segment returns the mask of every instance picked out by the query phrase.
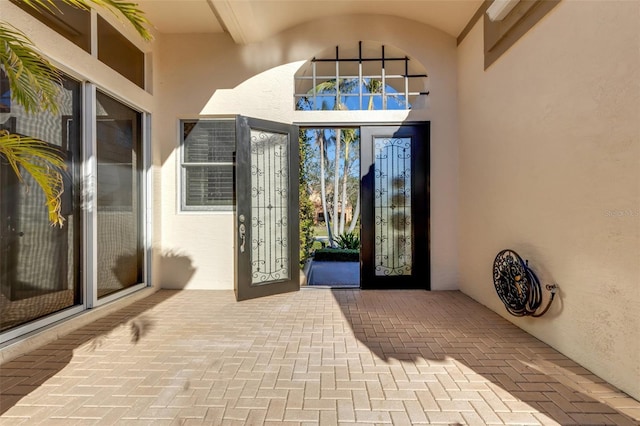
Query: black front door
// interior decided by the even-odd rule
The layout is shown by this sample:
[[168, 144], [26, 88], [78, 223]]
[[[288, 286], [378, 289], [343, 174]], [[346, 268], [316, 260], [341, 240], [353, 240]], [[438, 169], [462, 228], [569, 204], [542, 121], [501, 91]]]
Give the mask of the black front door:
[[299, 163], [298, 128], [295, 126], [238, 116], [236, 124], [237, 145], [236, 152], [236, 208], [235, 257], [236, 275], [234, 287], [237, 301], [298, 290], [300, 281], [299, 262], [299, 227], [298, 183]]
[[429, 220], [429, 122], [419, 125], [391, 126], [373, 126], [361, 128], [361, 182], [362, 206], [361, 239], [361, 288], [366, 289], [386, 288], [391, 289], [430, 289]]

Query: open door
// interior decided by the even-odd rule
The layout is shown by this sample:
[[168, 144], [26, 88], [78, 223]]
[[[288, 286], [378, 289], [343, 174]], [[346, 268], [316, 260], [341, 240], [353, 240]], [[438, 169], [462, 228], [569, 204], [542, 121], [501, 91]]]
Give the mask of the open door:
[[429, 216], [429, 122], [418, 125], [386, 126], [369, 126], [361, 128], [361, 190], [362, 204], [361, 227], [361, 288], [366, 289], [430, 289]]
[[298, 187], [299, 162], [298, 127], [240, 116], [236, 121], [237, 146], [236, 151], [236, 178], [235, 293], [238, 301], [298, 290], [300, 286], [299, 257], [299, 200]]

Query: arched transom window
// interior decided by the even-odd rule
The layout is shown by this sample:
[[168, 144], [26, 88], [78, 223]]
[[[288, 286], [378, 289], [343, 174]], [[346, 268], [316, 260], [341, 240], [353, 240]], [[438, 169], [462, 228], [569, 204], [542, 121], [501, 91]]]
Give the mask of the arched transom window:
[[340, 46], [324, 51], [303, 65], [295, 75], [295, 110], [387, 110], [410, 109], [420, 97], [428, 95], [426, 71], [417, 61], [413, 61], [397, 48], [389, 47], [377, 43], [360, 41], [357, 46], [345, 48]]

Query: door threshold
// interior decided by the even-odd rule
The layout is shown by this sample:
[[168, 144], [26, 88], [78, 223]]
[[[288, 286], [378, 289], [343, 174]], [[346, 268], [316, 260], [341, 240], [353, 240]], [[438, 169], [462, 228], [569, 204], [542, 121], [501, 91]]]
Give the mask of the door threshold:
[[301, 289], [330, 289], [353, 290], [359, 290], [361, 289], [360, 285], [343, 285], [345, 284], [336, 285], [326, 284], [328, 285], [317, 284], [313, 284], [315, 285], [310, 285], [302, 286]]

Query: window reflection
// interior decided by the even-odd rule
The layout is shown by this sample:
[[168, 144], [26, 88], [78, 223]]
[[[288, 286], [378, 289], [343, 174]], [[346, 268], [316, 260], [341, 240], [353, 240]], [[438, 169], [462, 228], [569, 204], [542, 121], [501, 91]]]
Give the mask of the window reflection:
[[36, 8], [26, 4], [25, 0], [9, 0], [29, 14], [43, 23], [85, 51], [90, 53], [91, 41], [91, 13], [87, 10], [67, 4], [68, 2], [57, 0], [52, 0], [53, 6], [48, 8], [35, 4]]
[[102, 93], [97, 93], [97, 161], [98, 165], [97, 182], [98, 262], [98, 298], [102, 297], [142, 282], [142, 203], [142, 181], [141, 114]]
[[140, 87], [144, 89], [144, 53], [141, 51], [115, 28], [108, 23], [105, 19], [99, 16], [97, 21], [98, 55], [98, 59], [109, 66]]
[[59, 149], [67, 161], [68, 169], [63, 175], [64, 185], [61, 211], [65, 219], [64, 227], [52, 227], [49, 222], [44, 194], [28, 174], [23, 173], [24, 183], [20, 183], [11, 167], [0, 156], [0, 313], [0, 332], [81, 303], [79, 264], [80, 260], [79, 166], [80, 150], [80, 83], [63, 76], [63, 87], [60, 93], [57, 115], [47, 111], [28, 115], [19, 104], [10, 102], [10, 93], [5, 85], [0, 84], [3, 99], [0, 111], [0, 128], [15, 134], [37, 138]]

